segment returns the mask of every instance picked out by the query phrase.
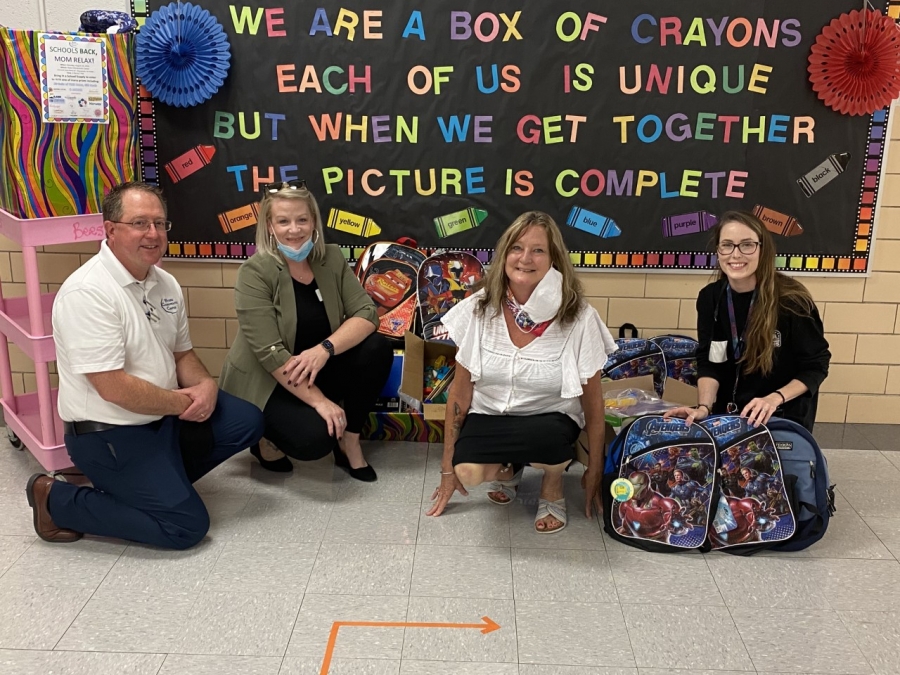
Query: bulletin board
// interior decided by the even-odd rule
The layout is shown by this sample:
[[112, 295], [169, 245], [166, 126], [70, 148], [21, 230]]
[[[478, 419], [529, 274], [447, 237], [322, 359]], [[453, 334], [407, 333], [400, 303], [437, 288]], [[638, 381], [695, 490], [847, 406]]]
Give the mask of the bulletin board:
[[[831, 20], [857, 6], [845, 0], [788, 3], [774, 0], [695, 0], [689, 3], [631, 0], [626, 3], [445, 0], [270, 2], [202, 0], [229, 35], [232, 67], [224, 87], [208, 102], [188, 109], [166, 106], [141, 91], [141, 171], [145, 179], [163, 186], [173, 222], [168, 255], [175, 258], [239, 260], [252, 254], [260, 187], [280, 180], [305, 179], [321, 205], [327, 241], [339, 244], [352, 262], [371, 241], [411, 237], [424, 249], [448, 248], [471, 251], [487, 262], [502, 231], [523, 210], [545, 210], [559, 222], [576, 266], [595, 269], [706, 270], [716, 267], [706, 231], [726, 209], [756, 210], [775, 233], [779, 269], [823, 273], [867, 272], [890, 109], [857, 118], [836, 113], [819, 102], [808, 81], [807, 60], [816, 37]], [[133, 0], [133, 13], [141, 23], [159, 4], [154, 0]], [[873, 6], [893, 14], [898, 8], [883, 0]], [[833, 179], [817, 184], [825, 169]]]

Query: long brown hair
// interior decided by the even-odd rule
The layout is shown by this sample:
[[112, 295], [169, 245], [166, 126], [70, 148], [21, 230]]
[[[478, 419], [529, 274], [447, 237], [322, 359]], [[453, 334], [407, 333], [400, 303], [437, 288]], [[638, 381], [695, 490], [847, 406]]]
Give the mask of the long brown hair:
[[[744, 363], [744, 373], [758, 372], [768, 376], [773, 369], [774, 339], [780, 308], [802, 316], [812, 315], [815, 305], [809, 291], [798, 281], [775, 270], [775, 244], [770, 232], [757, 217], [749, 213], [738, 211], [730, 211], [723, 214], [718, 223], [710, 230], [712, 247], [716, 249], [720, 240], [722, 228], [729, 223], [735, 222], [745, 225], [756, 234], [760, 242], [758, 253], [758, 265], [755, 273], [756, 293], [752, 314], [745, 330], [745, 349], [739, 361]], [[720, 266], [716, 279], [728, 281]]]
[[507, 228], [495, 246], [494, 257], [481, 285], [485, 293], [479, 304], [479, 309], [483, 314], [488, 307], [493, 308], [498, 314], [502, 313], [509, 280], [505, 271], [506, 258], [511, 248], [529, 227], [535, 226], [542, 227], [547, 234], [551, 264], [562, 274], [562, 302], [554, 320], [567, 325], [576, 319], [584, 300], [584, 294], [582, 284], [577, 278], [568, 252], [559, 229], [552, 217], [545, 213], [537, 211], [530, 211], [522, 214]]

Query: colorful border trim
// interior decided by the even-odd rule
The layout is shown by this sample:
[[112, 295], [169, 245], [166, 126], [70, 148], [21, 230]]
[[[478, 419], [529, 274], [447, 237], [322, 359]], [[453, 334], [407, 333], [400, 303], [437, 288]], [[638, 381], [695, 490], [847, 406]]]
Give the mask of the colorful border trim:
[[[800, 254], [780, 255], [776, 257], [776, 268], [783, 271], [821, 273], [866, 273], [873, 241], [874, 219], [880, 185], [884, 145], [890, 142], [889, 131], [890, 106], [874, 113], [870, 119], [866, 158], [857, 214], [854, 254], [846, 256], [823, 256]], [[586, 269], [662, 270], [682, 271], [713, 270], [717, 268], [716, 256], [708, 252], [665, 252], [661, 251], [621, 252], [572, 251], [569, 256], [576, 267]], [[142, 179], [152, 183], [158, 183], [157, 147], [154, 100], [141, 84], [139, 91], [139, 102]], [[167, 257], [174, 258], [222, 260], [240, 260], [251, 256], [256, 250], [255, 244], [219, 242], [194, 242], [190, 243], [169, 243]], [[131, 0], [131, 13], [142, 27], [150, 13], [149, 0]], [[340, 247], [347, 261], [355, 264], [365, 245]], [[493, 249], [453, 249], [471, 253], [486, 265], [492, 260]], [[888, 0], [885, 13], [900, 23], [900, 0]], [[440, 249], [422, 249], [429, 255]]]

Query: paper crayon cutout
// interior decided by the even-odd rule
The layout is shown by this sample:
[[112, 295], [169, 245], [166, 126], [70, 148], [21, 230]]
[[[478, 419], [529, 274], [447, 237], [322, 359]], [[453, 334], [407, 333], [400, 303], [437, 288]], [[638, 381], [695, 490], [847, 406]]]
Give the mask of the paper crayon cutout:
[[259, 207], [258, 203], [253, 203], [245, 206], [227, 211], [218, 215], [219, 222], [224, 232], [229, 233], [242, 229], [256, 225], [258, 221]]
[[346, 233], [364, 237], [369, 237], [377, 235], [381, 233], [381, 229], [374, 221], [367, 217], [345, 211], [331, 208], [327, 222], [327, 227]]
[[674, 237], [705, 232], [710, 230], [718, 221], [717, 216], [706, 211], [700, 211], [676, 215], [667, 216], [662, 219], [662, 229], [664, 237]]
[[797, 236], [803, 233], [803, 228], [795, 218], [760, 205], [756, 205], [753, 210], [753, 214], [757, 216], [771, 233], [788, 237]]
[[824, 161], [806, 174], [797, 180], [806, 197], [809, 198], [840, 175], [848, 167], [851, 156], [850, 153], [831, 154], [825, 161]]
[[488, 216], [488, 211], [475, 208], [467, 208], [467, 209], [442, 216], [433, 219], [439, 238], [445, 238], [458, 233], [478, 227]]
[[206, 166], [210, 164], [213, 157], [216, 151], [215, 147], [210, 145], [198, 145], [166, 164], [165, 169], [172, 181], [176, 183]]
[[621, 230], [615, 221], [610, 218], [595, 213], [578, 207], [573, 207], [569, 214], [566, 224], [575, 228], [602, 238], [612, 238], [621, 235]]

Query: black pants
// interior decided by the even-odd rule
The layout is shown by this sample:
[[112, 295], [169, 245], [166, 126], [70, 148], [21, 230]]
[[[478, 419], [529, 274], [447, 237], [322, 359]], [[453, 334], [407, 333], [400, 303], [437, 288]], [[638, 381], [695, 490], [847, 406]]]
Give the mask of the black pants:
[[[343, 353], [330, 358], [314, 382], [328, 399], [343, 406], [347, 421], [346, 432], [360, 433], [370, 412], [389, 375], [393, 359], [393, 348], [384, 336], [373, 333], [357, 346]], [[279, 384], [272, 393], [264, 408], [265, 426], [265, 437], [287, 455], [297, 460], [306, 461], [319, 459], [333, 451], [337, 438], [329, 435], [326, 422], [315, 410]]]

